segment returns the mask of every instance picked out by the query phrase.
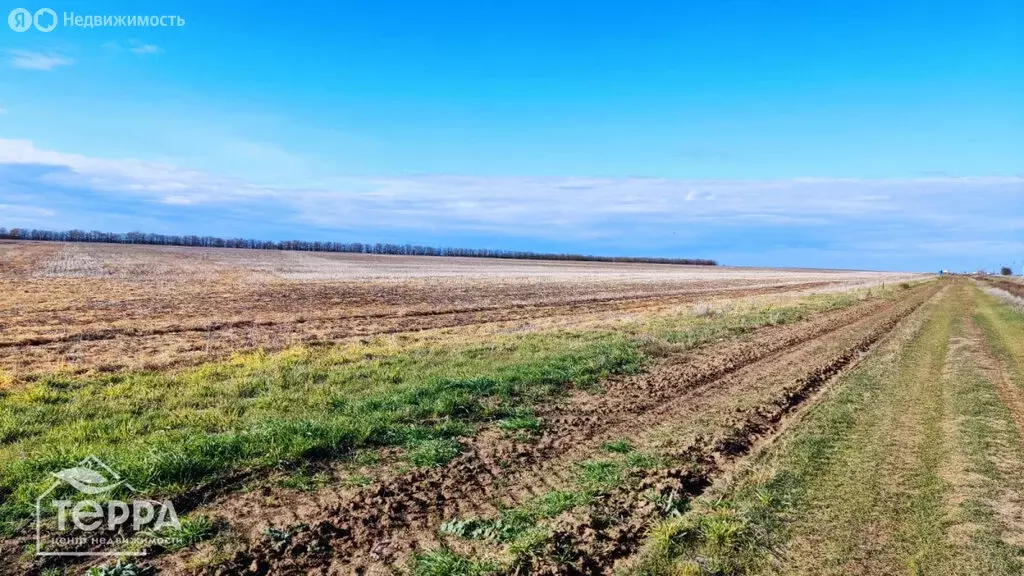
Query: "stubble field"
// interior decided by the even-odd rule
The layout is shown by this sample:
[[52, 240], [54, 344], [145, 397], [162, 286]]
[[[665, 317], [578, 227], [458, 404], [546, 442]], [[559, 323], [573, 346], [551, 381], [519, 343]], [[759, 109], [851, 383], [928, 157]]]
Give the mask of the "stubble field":
[[0, 369], [13, 376], [38, 370], [113, 371], [127, 368], [156, 369], [205, 362], [245, 349], [279, 350], [292, 345], [450, 327], [494, 325], [496, 330], [560, 325], [665, 309], [722, 295], [745, 296], [797, 290], [846, 289], [860, 284], [899, 280], [909, 275], [815, 271], [787, 271], [634, 264], [570, 263], [454, 258], [412, 257], [109, 245], [14, 242], [0, 242], [0, 286], [3, 296], [0, 324]]
[[[0, 410], [0, 516], [4, 573], [54, 574], [144, 569], [163, 574], [659, 574], [864, 573], [1015, 574], [1022, 554], [1020, 418], [1024, 365], [1021, 313], [986, 282], [885, 273], [358, 256], [114, 246], [0, 243], [3, 298]], [[121, 544], [118, 552], [145, 552], [117, 568], [110, 561], [36, 556], [32, 502], [52, 476], [91, 454], [114, 468], [148, 497], [172, 499], [183, 520], [162, 546]], [[51, 519], [43, 518], [43, 534], [58, 532]]]

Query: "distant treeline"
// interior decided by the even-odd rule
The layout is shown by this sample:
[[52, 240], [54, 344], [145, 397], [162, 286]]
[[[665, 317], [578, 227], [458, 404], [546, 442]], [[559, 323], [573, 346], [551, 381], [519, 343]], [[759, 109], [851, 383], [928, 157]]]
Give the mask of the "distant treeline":
[[228, 239], [209, 236], [183, 235], [169, 235], [139, 232], [117, 233], [78, 230], [58, 231], [16, 228], [8, 229], [0, 227], [0, 239], [122, 244], [272, 250], [427, 256], [493, 258], [574, 261], [623, 262], [715, 266], [718, 262], [708, 259], [640, 257], [616, 257], [522, 251], [422, 246], [407, 244], [313, 241], [288, 240], [282, 241], [271, 241], [237, 238]]

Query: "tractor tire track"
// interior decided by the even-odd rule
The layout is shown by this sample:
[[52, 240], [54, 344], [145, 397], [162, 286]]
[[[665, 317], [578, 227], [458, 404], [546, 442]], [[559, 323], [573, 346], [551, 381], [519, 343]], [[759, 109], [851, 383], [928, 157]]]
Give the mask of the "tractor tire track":
[[237, 328], [266, 328], [296, 324], [317, 323], [334, 327], [338, 330], [337, 337], [359, 337], [402, 331], [403, 327], [387, 325], [369, 329], [345, 328], [350, 324], [371, 321], [400, 321], [410, 325], [406, 330], [418, 330], [502, 321], [511, 321], [624, 309], [645, 308], [653, 304], [667, 305], [691, 302], [714, 296], [724, 296], [736, 298], [817, 289], [827, 286], [828, 281], [754, 288], [739, 288], [720, 290], [683, 291], [672, 293], [637, 297], [631, 296], [598, 297], [560, 303], [536, 303], [526, 302], [487, 306], [458, 307], [446, 309], [375, 312], [316, 317], [311, 319], [263, 320], [242, 319], [204, 322], [190, 325], [171, 324], [154, 328], [107, 328], [57, 335], [39, 335], [0, 341], [0, 348], [27, 347], [70, 342], [106, 340], [122, 337], [136, 338], [193, 332], [215, 333]]
[[[777, 372], [785, 375], [772, 384], [778, 399], [747, 414], [733, 415], [736, 438], [686, 448], [681, 456], [708, 468], [703, 479], [692, 474], [691, 466], [665, 472], [675, 485], [696, 491], [718, 468], [717, 459], [742, 455], [750, 443], [806, 398], [813, 390], [857, 358], [938, 290], [934, 285], [915, 288], [897, 302], [873, 301], [849, 309], [826, 313], [797, 324], [763, 329], [742, 340], [669, 358], [645, 374], [609, 381], [603, 394], [577, 393], [564, 404], [542, 413], [550, 427], [537, 443], [516, 442], [485, 431], [471, 442], [470, 449], [444, 468], [414, 471], [360, 491], [349, 497], [303, 514], [307, 526], [282, 547], [258, 540], [219, 568], [226, 573], [362, 573], [394, 564], [412, 551], [436, 544], [436, 527], [444, 520], [464, 514], [484, 514], [495, 511], [495, 503], [513, 504], [565, 484], [568, 465], [596, 452], [603, 440], [621, 436], [640, 438], [666, 424], [688, 420], [739, 390], [757, 390], [764, 376]], [[622, 557], [637, 538], [622, 538], [623, 544], [608, 557]], [[827, 336], [835, 345], [822, 347], [819, 340]]]

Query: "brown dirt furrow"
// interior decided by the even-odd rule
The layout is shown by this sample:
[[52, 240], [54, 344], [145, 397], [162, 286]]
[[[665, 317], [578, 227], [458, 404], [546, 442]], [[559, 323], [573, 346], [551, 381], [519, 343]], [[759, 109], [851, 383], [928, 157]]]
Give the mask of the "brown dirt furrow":
[[[788, 411], [839, 370], [843, 369], [936, 291], [935, 285], [913, 289], [900, 302], [872, 301], [850, 309], [823, 314], [802, 323], [763, 329], [746, 338], [694, 353], [672, 357], [640, 376], [612, 379], [601, 394], [577, 393], [563, 404], [542, 413], [549, 428], [536, 443], [519, 442], [488, 430], [472, 440], [468, 451], [444, 468], [414, 471], [346, 495], [322, 500], [329, 506], [313, 507], [296, 502], [285, 502], [289, 520], [303, 522], [308, 528], [299, 531], [285, 547], [275, 547], [255, 537], [252, 545], [220, 568], [228, 573], [364, 573], [373, 568], [383, 568], [406, 557], [410, 551], [436, 543], [435, 530], [443, 520], [466, 513], [476, 514], [493, 512], [495, 503], [513, 504], [565, 484], [570, 464], [595, 453], [604, 439], [624, 437], [645, 442], [653, 433], [697, 419], [700, 415], [714, 412], [731, 431], [716, 439], [699, 438], [680, 453], [680, 468], [652, 475], [652, 482], [663, 482], [689, 493], [703, 487], [722, 459], [739, 458], [759, 435], [765, 434]], [[275, 522], [273, 511], [242, 501], [225, 508], [236, 525], [254, 527]], [[638, 536], [618, 534], [613, 539], [622, 541], [607, 554], [592, 551], [607, 566], [636, 544]], [[767, 396], [765, 401], [737, 412], [729, 400], [733, 395], [753, 392]]]
[[[64, 367], [81, 370], [95, 368], [107, 371], [129, 367], [116, 363], [125, 359], [150, 358], [142, 368], [155, 369], [207, 361], [242, 350], [263, 349], [276, 350], [301, 342], [322, 342], [426, 330], [563, 317], [572, 318], [611, 312], [648, 311], [653, 307], [668, 307], [714, 297], [740, 298], [779, 293], [820, 289], [829, 282], [809, 282], [758, 287], [683, 291], [651, 296], [589, 298], [553, 304], [511, 303], [500, 306], [474, 306], [458, 308], [316, 315], [285, 314], [281, 317], [205, 320], [201, 323], [171, 322], [155, 326], [150, 322], [144, 327], [116, 327], [106, 323], [95, 326], [68, 326], [59, 333], [40, 333], [0, 341], [0, 365], [31, 366], [63, 361]], [[162, 360], [152, 358], [154, 351], [161, 351], [167, 356]]]
[[1024, 297], [1024, 283], [1018, 282], [1012, 280], [994, 279], [985, 276], [984, 280], [994, 286], [1019, 297]]
[[[360, 313], [274, 320], [241, 319], [225, 320], [206, 320], [202, 323], [187, 325], [175, 324], [146, 328], [137, 327], [125, 328], [99, 326], [74, 333], [54, 335], [38, 335], [9, 340], [0, 340], [0, 348], [19, 347], [65, 342], [101, 340], [123, 337], [140, 337], [187, 332], [215, 333], [234, 328], [255, 328], [316, 322], [329, 326], [345, 327], [348, 322], [398, 320], [412, 324], [411, 330], [456, 326], [464, 324], [526, 319], [610, 310], [637, 308], [695, 301], [713, 296], [744, 297], [794, 291], [819, 289], [830, 284], [828, 281], [753, 288], [729, 288], [716, 290], [682, 291], [654, 296], [625, 296], [589, 298], [549, 304], [528, 302], [489, 306], [460, 307], [444, 309], [394, 311], [375, 313]], [[363, 336], [396, 331], [398, 326], [383, 326], [379, 329], [363, 332], [352, 331], [346, 336]], [[456, 320], [434, 322], [428, 319], [449, 316]], [[421, 326], [417, 326], [415, 319], [427, 319]]]
[[[767, 386], [761, 391], [759, 403], [739, 409], [725, 418], [714, 434], [697, 436], [676, 445], [676, 467], [639, 473], [639, 481], [602, 496], [594, 505], [581, 513], [559, 518], [555, 523], [551, 546], [557, 547], [559, 565], [549, 564], [543, 559], [528, 567], [529, 574], [612, 574], [619, 563], [637, 552], [651, 523], [663, 517], [648, 498], [651, 491], [664, 498], [692, 498], [699, 495], [725, 472], [733, 468], [756, 447], [767, 443], [784, 427], [786, 422], [828, 383], [866, 354], [923, 302], [919, 301], [878, 322], [863, 324], [858, 330], [834, 335], [847, 340], [842, 346], [817, 346], [811, 343], [789, 352], [770, 363], [750, 366], [731, 378], [752, 385], [758, 382], [773, 382], [779, 386]], [[667, 406], [636, 423], [639, 429], [647, 425], [649, 432], [639, 432], [640, 438], [678, 429], [678, 419], [685, 419], [689, 411], [721, 410], [699, 399], [700, 406]], [[600, 526], [600, 518], [615, 518], [616, 522], [607, 526]], [[742, 395], [744, 387], [736, 386], [732, 392]]]
[[977, 345], [976, 355], [979, 360], [979, 368], [994, 387], [1002, 402], [1008, 409], [1017, 427], [1019, 436], [1024, 440], [1024, 390], [1013, 383], [1009, 369], [1003, 359], [997, 356], [987, 343], [980, 327], [979, 327], [972, 318], [968, 325], [968, 335]]

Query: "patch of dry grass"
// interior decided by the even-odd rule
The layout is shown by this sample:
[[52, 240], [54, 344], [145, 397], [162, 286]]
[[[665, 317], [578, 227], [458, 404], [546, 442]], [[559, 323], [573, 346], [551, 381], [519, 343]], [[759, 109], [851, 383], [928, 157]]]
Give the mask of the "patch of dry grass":
[[[669, 534], [661, 543], [653, 538], [637, 569], [642, 574], [714, 573], [857, 574], [1019, 574], [1024, 567], [1017, 522], [1006, 512], [1020, 507], [1024, 450], [1009, 411], [985, 367], [984, 344], [971, 325], [970, 310], [980, 293], [963, 282], [955, 284], [940, 302], [927, 305], [884, 346], [838, 382], [833, 392], [734, 481], [709, 492], [704, 499], [716, 506], [697, 505], [681, 519], [652, 534]], [[721, 524], [722, 509], [726, 511], [730, 539], [715, 538], [705, 524]], [[707, 572], [712, 556], [720, 570]], [[675, 536], [680, 529], [692, 535], [681, 540]], [[728, 540], [736, 546], [712, 546]]]

